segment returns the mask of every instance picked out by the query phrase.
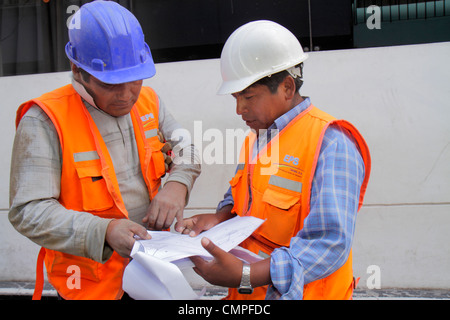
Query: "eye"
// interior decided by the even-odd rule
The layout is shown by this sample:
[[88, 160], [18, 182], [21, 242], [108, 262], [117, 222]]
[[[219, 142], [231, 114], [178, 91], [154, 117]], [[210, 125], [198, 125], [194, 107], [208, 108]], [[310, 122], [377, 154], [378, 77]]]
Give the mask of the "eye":
[[114, 87], [114, 85], [105, 83], [101, 83], [101, 86], [106, 89], [110, 89]]

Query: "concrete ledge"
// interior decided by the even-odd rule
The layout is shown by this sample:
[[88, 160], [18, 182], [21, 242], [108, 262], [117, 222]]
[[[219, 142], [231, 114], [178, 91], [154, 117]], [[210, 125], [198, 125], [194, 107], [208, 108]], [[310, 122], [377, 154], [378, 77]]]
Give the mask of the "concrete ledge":
[[[356, 289], [353, 298], [355, 300], [450, 300], [450, 290], [432, 289], [412, 289], [390, 288], [388, 289], [377, 289], [373, 290], [365, 289]], [[30, 300], [34, 291], [34, 283], [30, 282], [0, 282], [0, 300]], [[210, 286], [201, 300], [219, 300], [226, 296], [227, 292], [226, 288]], [[53, 300], [57, 299], [57, 294], [50, 284], [45, 283], [42, 298], [44, 300]]]

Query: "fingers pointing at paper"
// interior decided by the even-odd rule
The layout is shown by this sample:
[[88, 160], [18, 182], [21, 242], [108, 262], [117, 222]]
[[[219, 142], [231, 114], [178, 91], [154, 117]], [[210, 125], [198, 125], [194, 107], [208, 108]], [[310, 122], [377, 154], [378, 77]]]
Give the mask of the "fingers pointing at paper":
[[177, 223], [175, 226], [175, 230], [179, 232], [185, 234], [189, 234], [192, 238], [198, 235], [202, 232], [210, 229], [216, 225], [220, 223], [230, 219], [236, 216], [234, 213], [231, 213], [232, 205], [227, 205], [215, 213], [205, 214], [199, 214], [183, 220], [183, 224]]
[[183, 234], [188, 234], [192, 237], [195, 237], [203, 231], [209, 230], [220, 222], [216, 214], [199, 214], [193, 216], [190, 218], [184, 219], [184, 225], [181, 225], [177, 222], [174, 229]]
[[145, 216], [142, 221], [150, 230], [160, 230], [169, 228], [175, 219], [176, 218], [179, 223], [183, 224], [183, 212], [186, 202], [187, 187], [183, 184], [175, 181], [168, 181], [160, 191], [155, 196], [152, 200]]

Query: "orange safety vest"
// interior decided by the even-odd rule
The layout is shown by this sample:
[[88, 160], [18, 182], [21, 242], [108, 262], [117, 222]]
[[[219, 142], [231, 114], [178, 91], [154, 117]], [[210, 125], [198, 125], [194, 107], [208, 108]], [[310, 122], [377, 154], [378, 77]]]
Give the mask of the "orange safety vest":
[[[44, 110], [53, 123], [59, 136], [62, 153], [61, 187], [59, 201], [66, 209], [87, 212], [100, 217], [122, 219], [128, 217], [110, 155], [97, 127], [78, 94], [70, 84], [22, 104], [17, 111], [16, 126], [31, 106], [38, 105]], [[34, 299], [40, 299], [43, 284], [42, 261], [44, 259], [49, 281], [61, 296], [65, 299], [119, 299], [123, 296], [122, 283], [122, 275], [128, 260], [114, 252], [108, 261], [102, 264], [86, 258], [42, 248], [38, 260], [37, 277]], [[138, 100], [130, 112], [143, 175], [151, 200], [156, 194], [161, 184], [161, 176], [165, 174], [164, 159], [161, 149], [163, 145], [159, 140], [157, 134], [158, 125], [159, 101], [155, 92], [150, 87], [142, 87]], [[80, 287], [70, 283], [75, 270], [80, 272]]]
[[[256, 159], [252, 159], [252, 149], [257, 137], [253, 131], [246, 138], [241, 150], [240, 161], [236, 174], [230, 182], [234, 203], [232, 212], [242, 216], [249, 215], [267, 220], [252, 235], [240, 245], [257, 254], [268, 256], [275, 248], [284, 247], [289, 247], [291, 239], [302, 229], [304, 221], [310, 210], [310, 201], [311, 187], [324, 134], [330, 124], [336, 124], [349, 131], [355, 139], [365, 164], [365, 177], [361, 187], [358, 211], [362, 204], [370, 173], [371, 164], [369, 150], [363, 138], [354, 126], [343, 120], [337, 120], [312, 105], [293, 120], [271, 140], [269, 144], [260, 151]], [[351, 299], [354, 285], [352, 266], [352, 255], [350, 251], [350, 255], [344, 265], [328, 277], [306, 284], [304, 288], [303, 299]], [[235, 288], [230, 289], [227, 299], [264, 299], [267, 291], [267, 286], [255, 288], [253, 295], [240, 295]], [[249, 208], [249, 187], [251, 191], [251, 205]]]

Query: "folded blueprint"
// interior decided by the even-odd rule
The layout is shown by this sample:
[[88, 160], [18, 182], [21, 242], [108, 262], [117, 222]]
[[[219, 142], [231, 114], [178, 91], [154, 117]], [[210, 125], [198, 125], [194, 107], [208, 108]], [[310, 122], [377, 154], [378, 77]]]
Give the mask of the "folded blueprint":
[[237, 246], [253, 233], [264, 221], [254, 217], [242, 217], [236, 216], [206, 231], [195, 237], [164, 231], [148, 231], [153, 238], [149, 240], [137, 240], [131, 253], [132, 260], [125, 269], [123, 280], [123, 289], [133, 298], [139, 300], [155, 300], [159, 299], [168, 300], [172, 299], [183, 300], [198, 299], [202, 295], [195, 293], [183, 274], [182, 270], [193, 265], [188, 257], [195, 256], [201, 256], [208, 260], [213, 257], [201, 246], [201, 238], [206, 237], [223, 250], [234, 254], [238, 257], [248, 262], [252, 262], [262, 259], [254, 254]]

